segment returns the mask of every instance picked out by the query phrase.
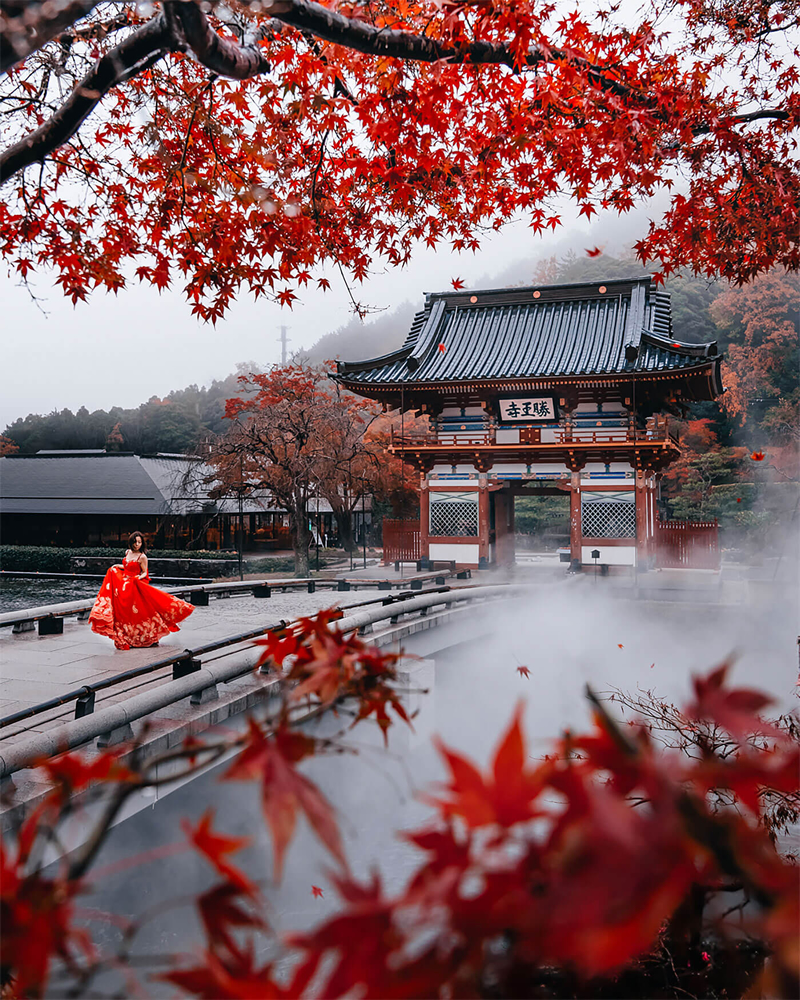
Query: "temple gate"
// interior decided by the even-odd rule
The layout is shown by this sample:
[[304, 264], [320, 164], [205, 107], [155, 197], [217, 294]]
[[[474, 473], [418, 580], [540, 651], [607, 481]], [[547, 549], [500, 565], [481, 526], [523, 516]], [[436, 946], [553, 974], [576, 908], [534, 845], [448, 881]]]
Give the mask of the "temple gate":
[[713, 399], [722, 392], [716, 343], [690, 344], [674, 339], [668, 294], [659, 291], [649, 275], [625, 280], [428, 295], [402, 348], [388, 355], [363, 362], [339, 362], [337, 378], [348, 390], [381, 401], [385, 408], [428, 414], [430, 431], [393, 437], [391, 448], [421, 472], [419, 539], [414, 548], [425, 561], [453, 561], [464, 567], [503, 565], [514, 561], [514, 495], [570, 495], [570, 557], [575, 567], [595, 560], [606, 565], [653, 565], [662, 536], [656, 509], [657, 478], [681, 452], [667, 415], [681, 415], [689, 401]]

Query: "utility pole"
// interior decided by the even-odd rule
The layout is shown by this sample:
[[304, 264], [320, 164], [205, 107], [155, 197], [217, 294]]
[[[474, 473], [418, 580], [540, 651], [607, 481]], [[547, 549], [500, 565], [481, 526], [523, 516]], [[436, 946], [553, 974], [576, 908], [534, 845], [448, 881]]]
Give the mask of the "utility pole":
[[287, 344], [288, 340], [287, 335], [287, 327], [283, 325], [280, 327], [281, 333], [278, 339], [281, 344], [281, 365], [286, 367], [287, 361]]

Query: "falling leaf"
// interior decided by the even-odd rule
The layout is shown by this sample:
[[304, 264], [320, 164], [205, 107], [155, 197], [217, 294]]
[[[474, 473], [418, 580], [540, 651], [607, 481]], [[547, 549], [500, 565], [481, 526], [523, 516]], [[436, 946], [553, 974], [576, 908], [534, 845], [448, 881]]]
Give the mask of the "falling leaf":
[[737, 498], [736, 502], [739, 503], [743, 502], [742, 501], [741, 498]]
[[464, 282], [461, 278], [451, 279], [451, 283], [454, 289], [457, 290], [464, 288]]
[[623, 644], [619, 643], [618, 644], [618, 648], [622, 649], [624, 648]]
[[312, 885], [312, 895], [316, 898], [323, 898], [323, 891], [320, 887]]
[[516, 668], [518, 673], [522, 676], [528, 678], [530, 675], [530, 669], [526, 666], [521, 665]]
[[754, 461], [759, 462], [764, 460], [765, 456], [764, 452], [758, 451], [752, 453], [750, 457]]
[[651, 663], [650, 668], [651, 669], [653, 669], [655, 667], [655, 663]]
[[439, 352], [443, 354], [444, 354], [446, 349], [444, 344], [443, 343], [439, 343], [438, 348]]
[[586, 252], [587, 256], [594, 258], [602, 254], [601, 248], [595, 247], [591, 250], [587, 249]]

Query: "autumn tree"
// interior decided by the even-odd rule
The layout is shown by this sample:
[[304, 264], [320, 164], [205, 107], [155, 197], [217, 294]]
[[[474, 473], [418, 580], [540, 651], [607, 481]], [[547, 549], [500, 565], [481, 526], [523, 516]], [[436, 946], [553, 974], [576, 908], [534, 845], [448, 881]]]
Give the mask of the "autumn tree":
[[15, 454], [19, 452], [19, 447], [13, 440], [4, 435], [0, 435], [0, 456], [3, 456]]
[[228, 400], [226, 414], [233, 423], [229, 430], [212, 444], [209, 459], [214, 468], [211, 485], [213, 495], [238, 487], [269, 494], [277, 505], [289, 514], [297, 575], [308, 575], [308, 548], [312, 540], [308, 519], [309, 499], [322, 495], [330, 501], [345, 540], [351, 537], [350, 514], [379, 461], [377, 449], [368, 447], [363, 437], [376, 411], [374, 405], [342, 391], [326, 368], [293, 364], [266, 372], [240, 376], [241, 395]]
[[762, 437], [783, 444], [800, 442], [800, 289], [794, 276], [776, 271], [762, 275], [740, 288], [729, 288], [716, 298], [710, 308], [726, 356], [725, 375], [726, 391], [722, 398], [723, 407], [744, 427], [754, 446], [764, 444]]
[[589, 220], [602, 208], [624, 213], [662, 191], [669, 206], [634, 245], [639, 259], [666, 274], [685, 268], [742, 282], [776, 265], [797, 269], [800, 192], [794, 136], [800, 114], [800, 76], [796, 70], [798, 13], [794, 0], [741, 5], [650, 1], [635, 13], [605, 0], [579, 10], [556, 1], [388, 0], [366, 6], [295, 0], [114, 4], [83, 0], [3, 0], [1, 26], [3, 45], [2, 123], [0, 245], [12, 271], [21, 276], [51, 266], [64, 293], [77, 302], [99, 286], [117, 292], [134, 276], [160, 289], [180, 280], [195, 313], [214, 322], [241, 291], [290, 304], [322, 262], [362, 280], [374, 260], [402, 266], [419, 242], [473, 250], [484, 232], [522, 215], [536, 233], [559, 227], [559, 199], [566, 193]]

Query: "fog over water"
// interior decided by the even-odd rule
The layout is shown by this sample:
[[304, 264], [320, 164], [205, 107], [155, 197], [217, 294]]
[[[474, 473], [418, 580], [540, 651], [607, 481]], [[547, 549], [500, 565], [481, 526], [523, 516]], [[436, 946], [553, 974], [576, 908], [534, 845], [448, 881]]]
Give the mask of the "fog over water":
[[[585, 580], [539, 588], [523, 599], [470, 612], [456, 623], [412, 637], [406, 648], [425, 658], [411, 667], [411, 685], [431, 688], [427, 694], [409, 694], [409, 708], [418, 710], [413, 732], [400, 723], [391, 729], [387, 752], [375, 725], [367, 723], [344, 735], [343, 745], [359, 750], [358, 755], [332, 755], [309, 760], [302, 768], [336, 807], [352, 872], [361, 879], [378, 869], [388, 893], [400, 891], [421, 857], [395, 833], [422, 826], [432, 813], [414, 795], [445, 776], [431, 737], [435, 734], [485, 767], [520, 697], [525, 699], [525, 726], [531, 758], [540, 756], [567, 726], [577, 731], [589, 725], [589, 710], [582, 691], [587, 682], [597, 691], [650, 689], [681, 704], [689, 698], [691, 674], [708, 671], [731, 653], [737, 654], [733, 684], [759, 687], [777, 698], [776, 713], [796, 706], [796, 587], [789, 584], [762, 606], [719, 606], [626, 601], [609, 597], [604, 587]], [[139, 798], [137, 814], [118, 825], [103, 850], [96, 868], [181, 840], [180, 819], [196, 822], [208, 807], [216, 809], [215, 827], [229, 835], [249, 835], [254, 843], [237, 857], [245, 871], [262, 886], [273, 928], [279, 933], [308, 928], [337, 911], [339, 903], [327, 872], [335, 865], [301, 819], [288, 853], [282, 884], [273, 885], [271, 851], [254, 783], [218, 782], [227, 762], [171, 793]], [[138, 936], [134, 955], [186, 953], [185, 966], [203, 941], [189, 900], [216, 882], [209, 865], [193, 852], [186, 852], [98, 876], [95, 891], [84, 898], [82, 905], [129, 917], [169, 905]], [[347, 728], [348, 717], [328, 715], [305, 727], [308, 733], [326, 737]], [[119, 934], [109, 921], [94, 923], [95, 936], [109, 947]], [[147, 981], [145, 996], [172, 996], [171, 987]], [[111, 978], [96, 984], [104, 994], [112, 989]], [[516, 672], [519, 664], [530, 668], [529, 679]], [[313, 898], [312, 885], [323, 888], [323, 899]], [[436, 644], [450, 646], [431, 655]]]

